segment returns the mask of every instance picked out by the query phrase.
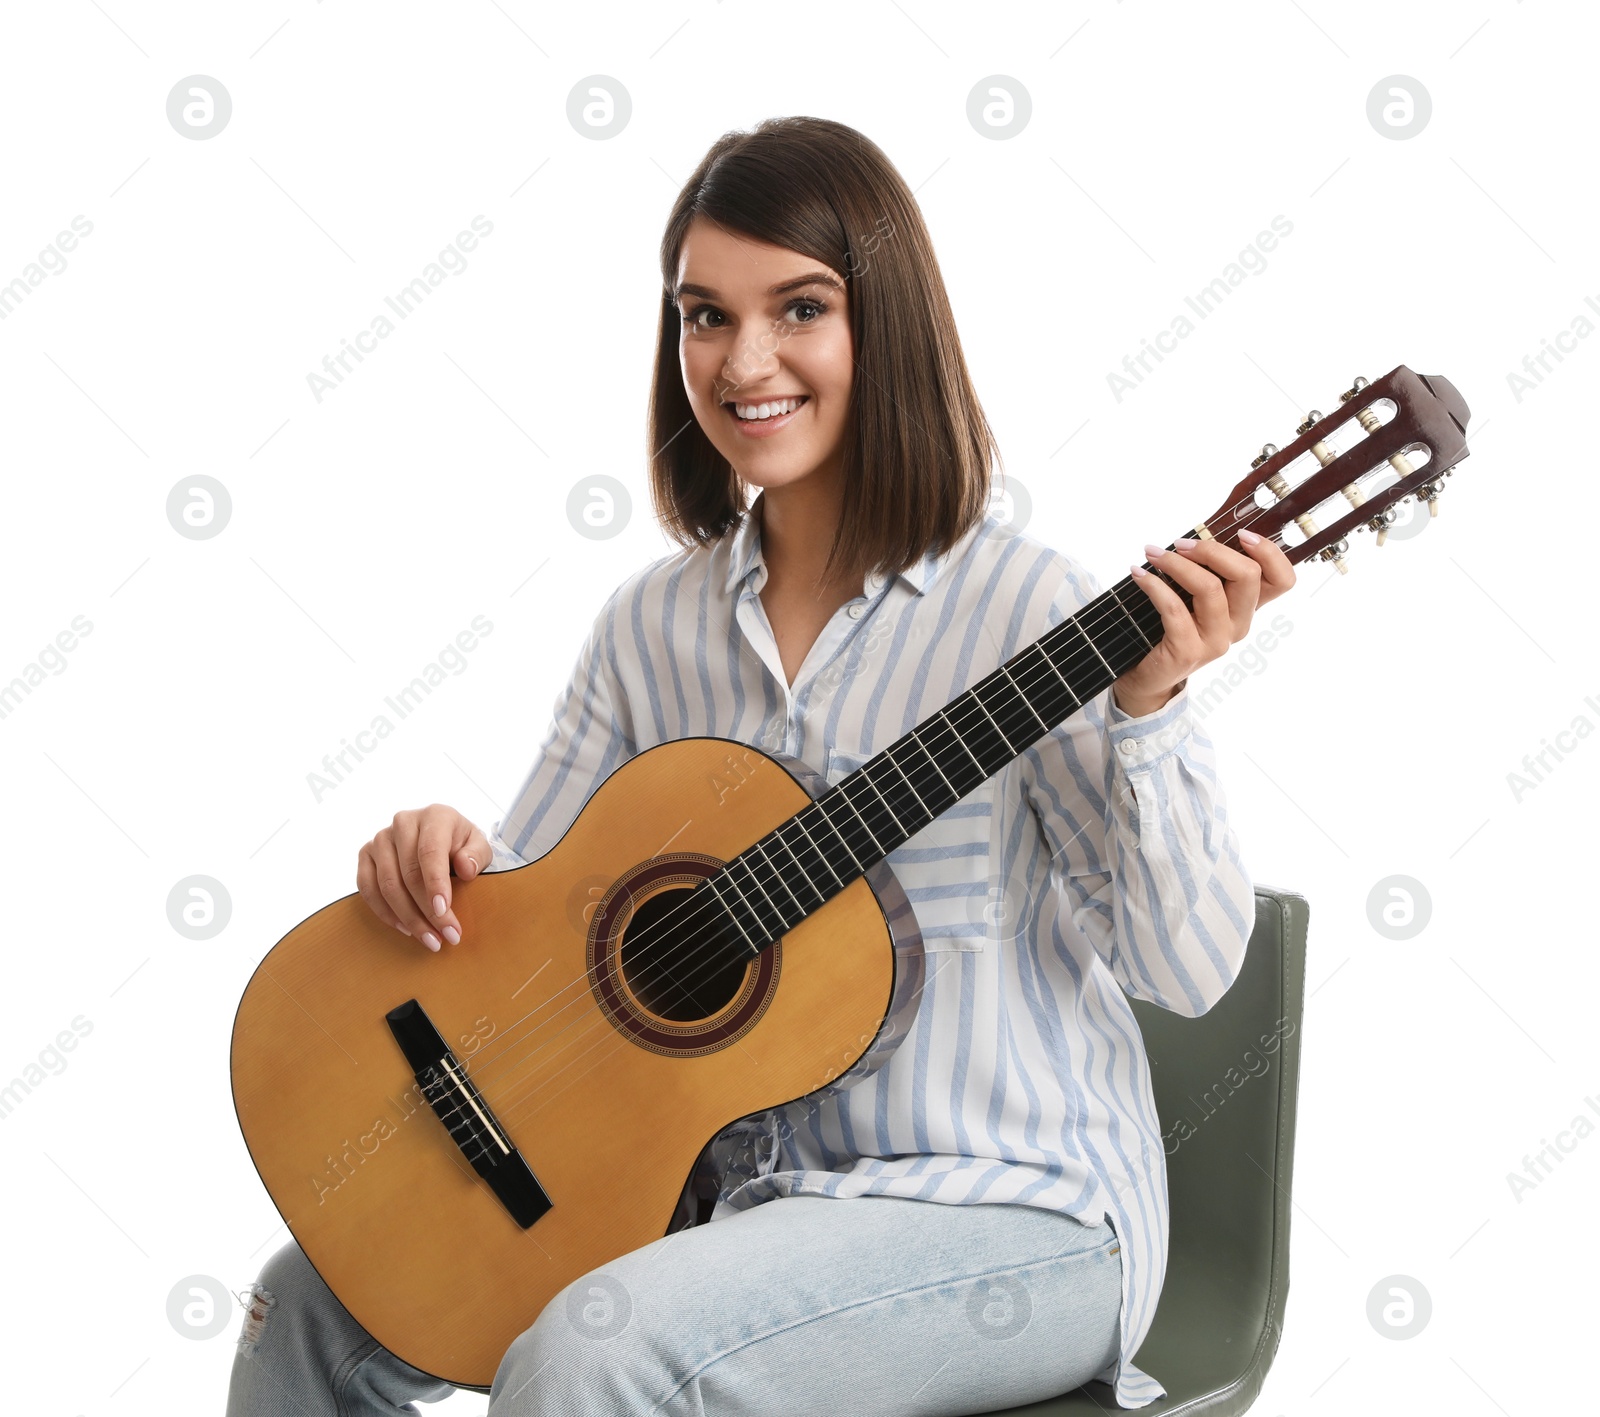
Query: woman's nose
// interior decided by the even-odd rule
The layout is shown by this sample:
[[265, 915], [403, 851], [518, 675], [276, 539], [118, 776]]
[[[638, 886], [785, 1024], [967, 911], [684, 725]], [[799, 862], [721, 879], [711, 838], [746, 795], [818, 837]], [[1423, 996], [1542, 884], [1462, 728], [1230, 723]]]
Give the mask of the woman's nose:
[[741, 338], [725, 363], [723, 377], [736, 387], [751, 381], [776, 366], [779, 340], [775, 330], [762, 329]]

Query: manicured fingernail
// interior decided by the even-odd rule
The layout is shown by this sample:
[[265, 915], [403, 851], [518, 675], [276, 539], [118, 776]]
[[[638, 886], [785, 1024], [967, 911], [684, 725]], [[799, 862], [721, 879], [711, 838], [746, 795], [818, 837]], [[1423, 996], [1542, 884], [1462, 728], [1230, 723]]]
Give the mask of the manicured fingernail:
[[1146, 544], [1144, 548], [1148, 559], [1153, 560], [1165, 554], [1165, 548], [1152, 544]]
[[469, 856], [465, 859], [472, 867], [474, 876], [478, 872], [480, 868], [475, 858]]
[[1247, 546], [1254, 546], [1262, 540], [1260, 535], [1248, 530], [1240, 530], [1238, 534], [1240, 541]]
[[1142, 578], [1148, 574], [1146, 570], [1141, 565], [1133, 564], [1130, 569], [1133, 576]]
[[1186, 550], [1191, 549], [1198, 544], [1197, 538], [1179, 537], [1174, 540], [1174, 548]]
[[432, 932], [425, 932], [422, 938], [425, 945], [431, 950], [437, 952], [441, 947], [439, 939]]
[[445, 900], [442, 894], [436, 894], [433, 899], [433, 909], [436, 916], [443, 916], [447, 908]]
[[452, 945], [458, 944], [460, 939], [459, 931], [453, 926], [443, 927], [442, 933], [446, 941]]

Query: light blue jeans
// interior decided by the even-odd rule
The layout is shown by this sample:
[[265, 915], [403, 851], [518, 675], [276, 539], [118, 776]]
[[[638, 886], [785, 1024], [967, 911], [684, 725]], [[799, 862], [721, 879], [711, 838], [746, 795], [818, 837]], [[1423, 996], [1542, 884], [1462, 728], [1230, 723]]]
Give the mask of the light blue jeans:
[[[1106, 1366], [1118, 1351], [1122, 1261], [1115, 1231], [1041, 1208], [1007, 1203], [950, 1204], [895, 1197], [783, 1196], [668, 1235], [576, 1280], [549, 1301], [535, 1322], [514, 1340], [499, 1366], [488, 1402], [489, 1417], [613, 1417], [663, 1413], [671, 1417], [840, 1417], [948, 1417], [1001, 1410], [1072, 1390]], [[373, 1417], [418, 1411], [410, 1401], [438, 1402], [454, 1389], [399, 1360], [355, 1323], [292, 1241], [268, 1260], [234, 1360], [227, 1417]]]

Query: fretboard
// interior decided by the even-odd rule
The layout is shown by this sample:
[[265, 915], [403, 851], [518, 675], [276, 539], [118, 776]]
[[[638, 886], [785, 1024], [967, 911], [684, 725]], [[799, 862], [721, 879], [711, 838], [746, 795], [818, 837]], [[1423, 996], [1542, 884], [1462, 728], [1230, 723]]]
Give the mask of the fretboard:
[[[736, 951], [753, 957], [1054, 729], [1143, 658], [1162, 636], [1161, 613], [1129, 576], [1107, 590], [860, 767], [736, 857], [696, 889], [715, 896], [722, 938]], [[1189, 595], [1164, 575], [1162, 579], [1189, 602]]]

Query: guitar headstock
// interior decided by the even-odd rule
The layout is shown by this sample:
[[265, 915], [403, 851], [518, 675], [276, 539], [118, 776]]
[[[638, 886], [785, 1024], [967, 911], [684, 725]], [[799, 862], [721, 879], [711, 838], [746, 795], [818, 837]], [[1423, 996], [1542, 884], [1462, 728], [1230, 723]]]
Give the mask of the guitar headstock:
[[1393, 508], [1409, 495], [1428, 503], [1430, 516], [1437, 514], [1439, 496], [1454, 466], [1468, 453], [1465, 431], [1471, 412], [1455, 387], [1441, 376], [1420, 376], [1402, 364], [1371, 384], [1358, 377], [1331, 414], [1312, 411], [1286, 447], [1266, 445], [1223, 505], [1195, 530], [1236, 546], [1238, 531], [1246, 528], [1275, 540], [1293, 563], [1316, 557], [1346, 572], [1347, 533], [1370, 528], [1380, 546], [1397, 515]]

